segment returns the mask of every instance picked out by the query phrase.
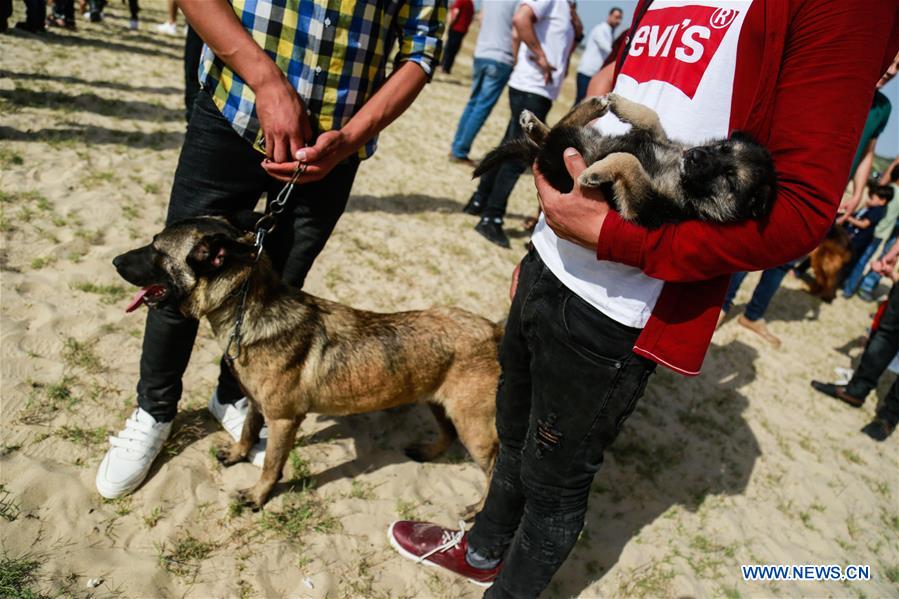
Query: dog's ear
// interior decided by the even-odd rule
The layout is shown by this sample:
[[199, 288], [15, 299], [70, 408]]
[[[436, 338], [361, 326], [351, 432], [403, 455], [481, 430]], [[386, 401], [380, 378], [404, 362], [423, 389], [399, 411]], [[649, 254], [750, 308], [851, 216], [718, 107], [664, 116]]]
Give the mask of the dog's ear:
[[264, 214], [250, 210], [240, 210], [224, 215], [225, 220], [230, 224], [241, 231], [246, 232], [254, 232], [256, 224], [263, 216]]
[[232, 261], [253, 256], [255, 251], [254, 247], [235, 240], [224, 234], [206, 235], [195, 244], [187, 258], [187, 262], [197, 276], [204, 276], [216, 271]]

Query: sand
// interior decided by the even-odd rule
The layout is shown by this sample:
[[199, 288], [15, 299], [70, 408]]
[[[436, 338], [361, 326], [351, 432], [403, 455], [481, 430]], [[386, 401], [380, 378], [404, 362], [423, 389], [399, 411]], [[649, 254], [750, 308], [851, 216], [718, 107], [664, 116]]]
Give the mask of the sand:
[[[162, 2], [145, 2], [141, 32], [127, 32], [125, 6], [113, 2], [107, 22], [41, 38], [20, 34], [0, 36], [0, 188], [2, 192], [2, 303], [2, 451], [0, 459], [0, 530], [4, 564], [34, 562], [34, 588], [53, 595], [101, 597], [476, 597], [480, 589], [438, 571], [417, 566], [395, 554], [386, 541], [385, 528], [397, 517], [419, 517], [454, 526], [462, 509], [480, 498], [484, 477], [458, 445], [436, 464], [416, 464], [401, 452], [408, 443], [437, 433], [427, 410], [418, 407], [344, 418], [308, 417], [280, 491], [263, 513], [237, 512], [229, 493], [253, 483], [259, 471], [248, 463], [222, 470], [210, 453], [228, 438], [204, 409], [214, 385], [219, 352], [204, 324], [189, 370], [174, 433], [146, 484], [128, 498], [110, 502], [99, 498], [92, 483], [109, 434], [120, 429], [134, 402], [144, 315], [122, 313], [131, 290], [110, 267], [112, 257], [149, 239], [161, 226], [183, 132], [181, 39], [155, 35], [149, 27], [163, 18]], [[874, 401], [855, 411], [813, 394], [808, 380], [833, 377], [833, 367], [848, 367], [859, 354], [872, 306], [856, 299], [825, 305], [804, 293], [800, 281], [788, 279], [769, 312], [772, 330], [785, 341], [777, 352], [730, 320], [716, 335], [701, 377], [692, 379], [660, 371], [610, 453], [594, 485], [585, 533], [546, 593], [548, 597], [899, 596], [899, 455], [895, 439], [878, 445], [858, 432], [874, 413]], [[362, 308], [389, 311], [450, 303], [498, 320], [508, 309], [508, 277], [523, 251], [524, 234], [515, 234], [512, 251], [489, 245], [472, 231], [474, 219], [459, 212], [474, 186], [468, 169], [445, 160], [458, 116], [467, 98], [473, 33], [451, 77], [438, 76], [411, 109], [382, 136], [379, 152], [361, 167], [347, 212], [309, 277], [307, 291]], [[742, 581], [739, 566], [745, 563], [871, 564], [870, 582], [751, 583]], [[523, 176], [511, 199], [509, 228], [514, 232], [535, 207], [532, 180]], [[477, 141], [472, 155], [481, 156], [502, 136], [509, 110], [504, 96]], [[573, 98], [573, 73], [550, 120], [556, 119]], [[742, 305], [757, 278], [751, 276], [737, 300]]]

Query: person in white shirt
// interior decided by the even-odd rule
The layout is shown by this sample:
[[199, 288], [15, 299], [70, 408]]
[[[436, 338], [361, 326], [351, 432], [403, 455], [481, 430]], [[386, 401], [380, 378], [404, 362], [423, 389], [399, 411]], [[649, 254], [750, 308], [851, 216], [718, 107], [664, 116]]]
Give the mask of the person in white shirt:
[[[554, 100], [558, 97], [580, 25], [574, 5], [564, 0], [522, 0], [513, 18], [513, 25], [521, 41], [515, 66], [509, 81], [509, 97], [511, 116], [503, 141], [511, 140], [523, 136], [518, 117], [524, 109], [529, 110], [541, 120], [545, 120]], [[506, 248], [511, 247], [502, 227], [508, 198], [518, 179], [528, 166], [520, 161], [508, 161], [481, 176], [477, 190], [463, 210], [467, 213], [482, 216], [475, 230], [491, 242]]]
[[613, 7], [608, 14], [606, 21], [595, 26], [586, 39], [585, 48], [580, 61], [577, 73], [577, 91], [575, 104], [579, 103], [586, 96], [587, 88], [591, 79], [601, 68], [612, 50], [614, 39], [614, 31], [621, 24], [623, 17], [623, 12], [621, 8]]

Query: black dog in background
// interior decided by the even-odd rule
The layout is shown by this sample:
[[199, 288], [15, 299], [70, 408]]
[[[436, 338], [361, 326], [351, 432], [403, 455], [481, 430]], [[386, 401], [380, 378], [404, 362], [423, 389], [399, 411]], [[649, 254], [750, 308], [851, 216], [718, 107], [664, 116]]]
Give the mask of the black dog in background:
[[[474, 171], [475, 178], [509, 159], [522, 160], [529, 164], [536, 160], [538, 167], [553, 187], [563, 192], [571, 191], [573, 184], [563, 161], [563, 151], [569, 147], [577, 148], [589, 166], [579, 177], [579, 184], [586, 187], [601, 188], [622, 217], [648, 228], [656, 228], [664, 224], [693, 219], [719, 223], [728, 223], [764, 217], [770, 212], [776, 192], [776, 173], [768, 151], [746, 134], [735, 132], [729, 139], [712, 141], [702, 146], [690, 147], [668, 139], [655, 112], [646, 107], [613, 94], [603, 98], [590, 98], [576, 105], [552, 130], [525, 109], [519, 118], [527, 137], [505, 143], [490, 152]], [[605, 136], [586, 124], [610, 111], [632, 128], [621, 136]]]

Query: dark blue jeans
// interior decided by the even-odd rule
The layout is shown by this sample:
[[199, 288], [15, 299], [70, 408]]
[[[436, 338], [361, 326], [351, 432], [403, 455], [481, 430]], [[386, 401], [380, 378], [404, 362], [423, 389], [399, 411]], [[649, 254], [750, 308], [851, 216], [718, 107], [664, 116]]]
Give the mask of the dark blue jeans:
[[452, 155], [458, 158], [467, 158], [475, 138], [497, 102], [512, 72], [512, 66], [491, 59], [475, 58], [473, 66], [471, 95], [459, 121], [452, 145]]
[[497, 394], [496, 425], [501, 444], [484, 507], [478, 514], [469, 537], [469, 546], [482, 557], [503, 558], [503, 570], [485, 596], [497, 598], [536, 597], [545, 589], [572, 549], [583, 526], [591, 484], [602, 463], [604, 451], [611, 445], [642, 395], [656, 364], [631, 352], [640, 331], [615, 322], [567, 289], [546, 267], [534, 249], [522, 261], [518, 287], [509, 314], [500, 350], [502, 373]]
[[591, 77], [578, 72], [576, 82], [576, 98], [574, 104], [576, 105], [584, 99], [586, 95], [588, 86], [591, 80]]
[[874, 237], [871, 242], [858, 255], [854, 255], [852, 260], [847, 266], [844, 272], [848, 272], [843, 285], [843, 293], [844, 297], [848, 298], [852, 296], [860, 286], [866, 268], [868, 263], [880, 245], [882, 240]]
[[[862, 280], [861, 284], [859, 289], [860, 293], [864, 293], [869, 296], [873, 294], [879, 283], [882, 276], [872, 270], [868, 272]], [[892, 247], [899, 235], [899, 227], [896, 227], [884, 245], [883, 249], [880, 256], [881, 259]]]
[[[253, 209], [263, 193], [274, 194], [284, 185], [269, 176], [260, 165], [263, 156], [235, 132], [218, 110], [207, 92], [201, 90], [195, 104], [177, 166], [168, 209], [167, 224], [189, 217], [220, 214]], [[298, 186], [290, 199], [287, 210], [280, 215], [275, 232], [267, 238], [265, 248], [284, 281], [291, 286], [301, 287], [313, 261], [322, 249], [345, 208], [358, 165], [358, 159], [353, 158], [340, 164], [323, 180]], [[160, 421], [169, 421], [174, 418], [182, 390], [182, 376], [188, 364], [198, 327], [198, 321], [184, 317], [176, 307], [167, 304], [148, 311], [140, 362], [140, 377], [137, 388], [139, 406]], [[229, 368], [222, 363], [219, 379], [218, 395], [221, 401], [231, 403], [243, 395]]]
[[[784, 278], [792, 267], [792, 262], [778, 267], [763, 271], [760, 280], [755, 289], [743, 315], [749, 320], [756, 321], [763, 317], [770, 303], [780, 286]], [[722, 309], [727, 313], [732, 307], [735, 296], [748, 272], [733, 273]]]
[[[501, 221], [505, 215], [508, 199], [519, 177], [529, 166], [520, 160], [509, 160], [482, 175], [476, 193], [480, 199], [480, 203], [485, 206], [483, 218]], [[524, 135], [519, 122], [519, 116], [523, 110], [528, 109], [540, 120], [545, 120], [553, 101], [543, 96], [528, 92], [521, 91], [510, 87], [508, 92], [511, 111], [511, 117], [502, 141], [514, 140]]]

